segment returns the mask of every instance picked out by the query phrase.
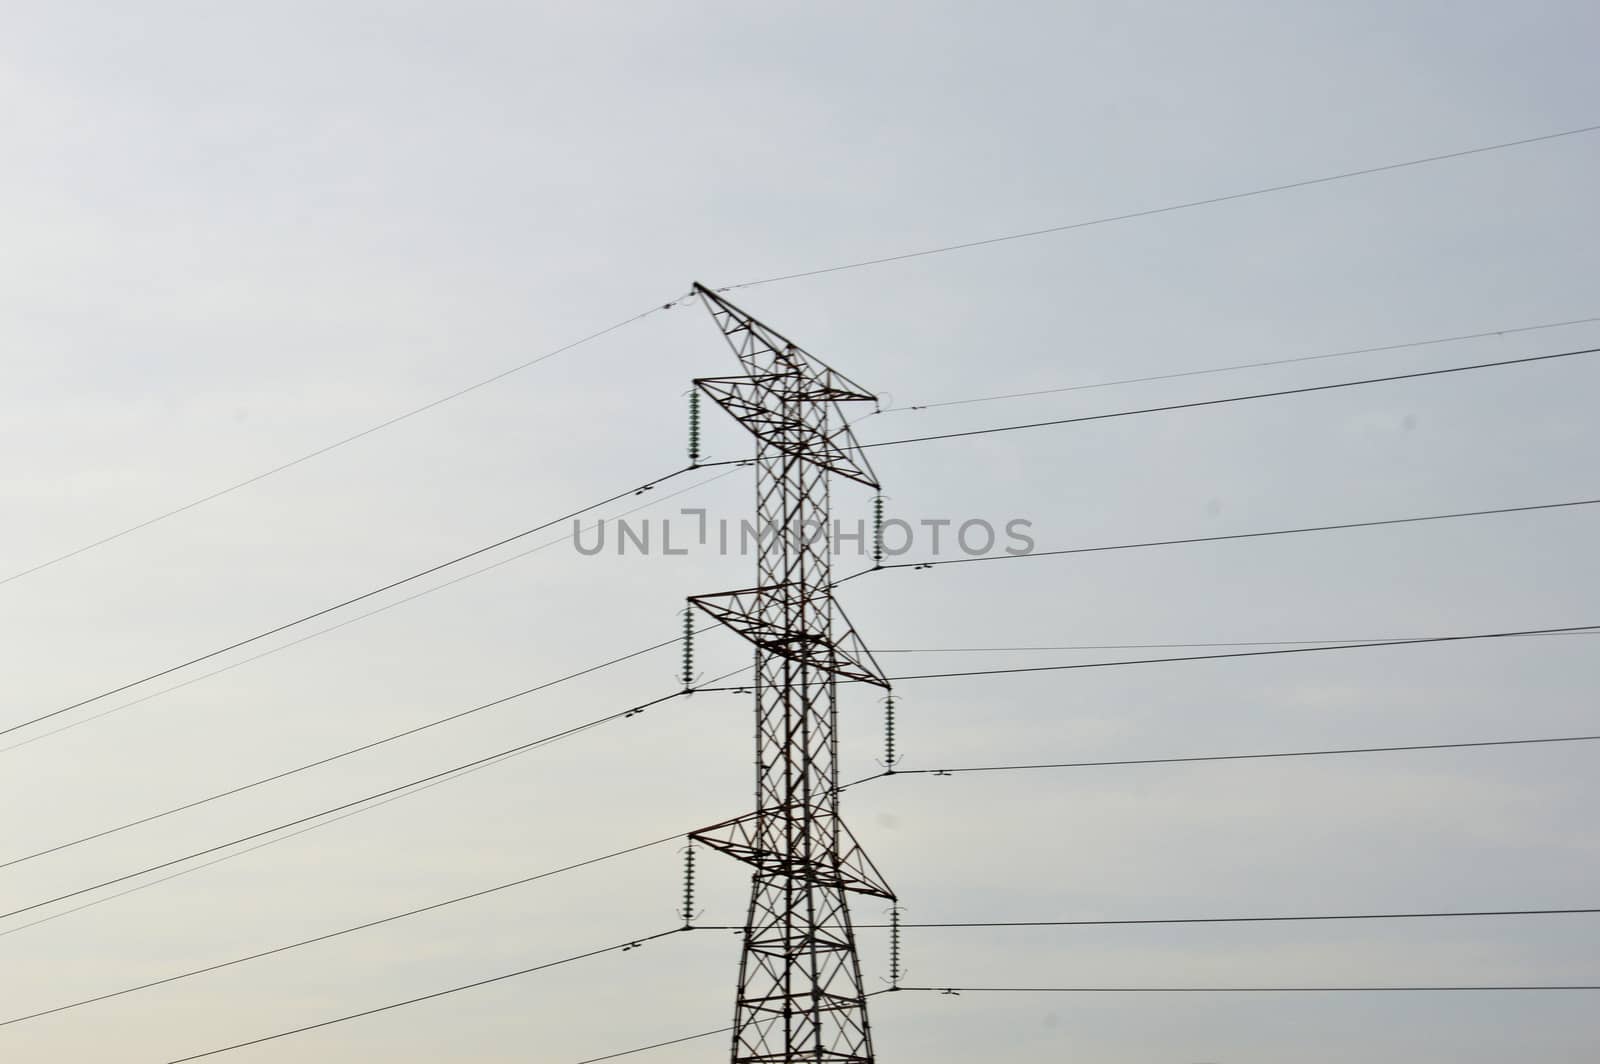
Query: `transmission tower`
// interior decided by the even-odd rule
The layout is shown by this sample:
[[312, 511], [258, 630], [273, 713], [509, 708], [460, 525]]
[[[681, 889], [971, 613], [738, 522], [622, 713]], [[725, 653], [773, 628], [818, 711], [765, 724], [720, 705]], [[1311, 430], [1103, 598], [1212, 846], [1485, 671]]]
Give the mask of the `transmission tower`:
[[837, 768], [837, 684], [840, 679], [890, 686], [832, 597], [829, 480], [833, 474], [878, 489], [878, 483], [837, 404], [875, 400], [874, 396], [715, 293], [696, 283], [696, 290], [743, 366], [743, 376], [697, 379], [696, 386], [756, 436], [757, 586], [690, 598], [690, 603], [755, 646], [756, 787], [754, 812], [694, 833], [692, 839], [755, 866], [737, 989], [732, 1044], [733, 1064], [874, 1061], [867, 1008], [847, 896], [853, 892], [892, 900], [896, 897], [840, 819]]

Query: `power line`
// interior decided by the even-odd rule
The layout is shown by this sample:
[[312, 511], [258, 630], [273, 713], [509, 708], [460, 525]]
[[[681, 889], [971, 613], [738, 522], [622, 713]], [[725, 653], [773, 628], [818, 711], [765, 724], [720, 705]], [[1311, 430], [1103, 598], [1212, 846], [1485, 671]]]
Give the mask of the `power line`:
[[1590, 125], [1552, 133], [1342, 172], [1216, 196], [1032, 230], [858, 261], [742, 282], [717, 290], [723, 292], [901, 261], [1158, 215], [1430, 164], [1591, 133], [1600, 130], [1600, 125]]
[[0, 586], [25, 577], [230, 494], [478, 390], [677, 305], [687, 297], [679, 298], [622, 320], [584, 337], [447, 394], [220, 489], [62, 554], [0, 578]]
[[[1449, 160], [1590, 133], [1600, 126], [1589, 126], [1334, 174], [1219, 196], [1001, 236], [744, 282], [728, 287], [726, 291], [915, 258], [1149, 216]], [[440, 397], [233, 484], [40, 563], [0, 578], [0, 585], [17, 580], [219, 498], [463, 396], [679, 304], [683, 296], [617, 322], [570, 343]]]
[[1596, 316], [1412, 341], [1291, 357], [1075, 385], [892, 407], [881, 410], [883, 414], [908, 412], [1092, 390], [1133, 384], [1148, 383], [1354, 356], [1364, 354], [1389, 352], [1470, 340], [1504, 336], [1563, 327], [1600, 322], [1600, 316]]
[[[1600, 629], [1600, 623], [1573, 626], [1425, 637], [1328, 645], [1297, 646], [1278, 649], [1107, 661], [1083, 662], [887, 676], [890, 682], [932, 679], [1078, 670], [1213, 660], [1224, 660], [1363, 649], [1549, 635], [1585, 633]], [[705, 692], [745, 693], [749, 686], [708, 687], [697, 688]], [[839, 682], [853, 683], [858, 681], [848, 679]]]
[[103, 699], [243, 647], [412, 582], [592, 511], [620, 499], [647, 491], [696, 468], [689, 466], [620, 492], [563, 515], [414, 573], [243, 639], [62, 707], [0, 729], [0, 735], [7, 734]]
[[1237, 754], [1028, 764], [1016, 764], [916, 769], [895, 769], [874, 778], [891, 775], [953, 775], [959, 773], [996, 772], [1234, 761], [1440, 750], [1521, 746], [1597, 741], [1600, 735], [1572, 736], [1368, 747]]
[[907, 992], [932, 992], [950, 995], [965, 993], [1211, 993], [1322, 993], [1447, 992], [1600, 991], [1600, 984], [1589, 985], [1420, 985], [1398, 986], [1234, 986], [1208, 987], [1156, 986], [1078, 986], [1046, 987], [988, 986], [899, 986], [895, 990]]
[[[611, 659], [493, 700], [288, 769], [138, 818], [21, 856], [0, 862], [0, 870], [177, 814], [284, 779], [437, 727], [636, 658], [679, 642], [677, 637]], [[714, 625], [699, 630], [696, 634], [710, 630]]]
[[[149, 989], [384, 925], [653, 848], [683, 838], [683, 832], [643, 842], [571, 864], [368, 921], [210, 965], [1, 1021], [2, 1027]], [[1563, 915], [1600, 913], [1600, 909], [1566, 908], [1316, 915], [1204, 917], [1030, 921], [977, 921], [902, 923], [903, 928], [976, 928], [1290, 922]], [[943, 772], [1003, 770], [1009, 768], [1061, 768], [1164, 763], [1172, 761], [1217, 760], [1268, 757], [1305, 756], [1314, 753], [1349, 753], [1493, 746], [1600, 739], [1600, 735], [1579, 737], [1443, 744], [1272, 754], [1230, 755], [1201, 758], [1156, 759], [1021, 766], [991, 766], [956, 769], [899, 770], [859, 780], [845, 787], [892, 775], [930, 774]], [[695, 924], [693, 930], [740, 931], [740, 926]], [[861, 923], [857, 928], [888, 928], [889, 924]]]
[[[1367, 913], [1358, 914], [1157, 918], [1074, 920], [914, 922], [904, 922], [897, 925], [904, 929], [955, 929], [1067, 927], [1217, 924], [1391, 920], [1455, 918], [1487, 918], [1562, 915], [1600, 914], [1600, 908], [1562, 908], [1558, 909], [1524, 909], [1461, 911]], [[887, 929], [894, 925], [883, 923], [856, 924], [856, 928]]]
[[270, 846], [278, 845], [313, 831], [329, 827], [351, 817], [370, 812], [396, 801], [413, 796], [497, 764], [504, 758], [487, 762], [414, 788], [315, 822], [297, 829], [212, 858], [208, 860], [37, 918], [0, 931], [0, 938], [12, 935], [171, 881], [238, 858]]
[[589, 1058], [576, 1064], [595, 1064], [653, 1050], [713, 1036], [733, 1032], [732, 1025], [655, 1043], [641, 1047], [608, 1054], [604, 1056]]
[[[1110, 987], [1050, 988], [1032, 988], [895, 986], [872, 992], [869, 996], [885, 993], [910, 992], [929, 992], [958, 997], [961, 992], [1058, 993], [1074, 992], [1083, 993], [1155, 992], [1176, 993], [1311, 992], [1398, 991], [1470, 991], [1595, 990], [1600, 986], [1567, 986], [1445, 987], [1305, 987], [1219, 988], [1117, 988]], [[577, 1062], [574, 1064], [598, 1064], [623, 1057], [730, 1032], [732, 1026], [702, 1032]]]
[[[588, 1058], [574, 1064], [599, 1064], [603, 1062], [717, 1035], [731, 1033], [734, 1029], [731, 1025], [724, 1027], [675, 1038], [632, 1049], [611, 1053], [603, 1056]], [[890, 992], [890, 987], [880, 990], [867, 992], [864, 996], [871, 997]]]
[[198, 976], [391, 923], [612, 860], [681, 839], [683, 834], [679, 833], [636, 845], [494, 886], [329, 932], [206, 966], [0, 1021], [0, 1028]]
[[[0, 931], [0, 937], [22, 930], [77, 911], [126, 894], [165, 882], [169, 879], [208, 867], [212, 864], [231, 859], [267, 845], [271, 845], [288, 839], [311, 830], [328, 825], [349, 816], [352, 816], [406, 796], [405, 794], [397, 794], [373, 805], [347, 812], [340, 816], [301, 829], [288, 835], [257, 844], [244, 850], [237, 851], [201, 865], [197, 866], [131, 889], [87, 904], [73, 909], [69, 909], [57, 914], [5, 931]], [[1508, 741], [1503, 743], [1499, 742], [1486, 744], [1439, 744], [1419, 745], [1414, 749], [1424, 749], [1443, 748], [1458, 745], [1517, 745], [1524, 742], [1530, 743], [1564, 741], [1581, 741], [1583, 737], [1573, 737], [1569, 739], [1551, 739], [1517, 740]], [[843, 785], [839, 788], [841, 791], [877, 779], [899, 774], [912, 774], [921, 773], [925, 770], [902, 770], [893, 773], [885, 772], [877, 773], [851, 782]], [[482, 891], [467, 895], [441, 903], [439, 905], [452, 904], [457, 901], [467, 900], [482, 893], [491, 893], [498, 890], [517, 885], [524, 881], [518, 880]], [[1135, 761], [1088, 763], [1082, 767], [1089, 767], [1093, 765], [1131, 764], [1150, 763], [1160, 763], [1149, 759]], [[446, 774], [444, 778], [429, 783], [420, 789], [426, 789], [459, 777]], [[673, 838], [680, 837], [675, 835], [665, 839], [654, 840], [648, 843], [640, 844], [640, 847], [658, 845]], [[462, 774], [480, 769], [493, 762], [499, 758], [492, 758], [484, 764], [464, 770]], [[717, 688], [703, 687], [698, 690], [747, 690], [743, 688]], [[1231, 755], [1225, 755], [1214, 760], [1230, 760], [1239, 759]], [[1387, 748], [1373, 748], [1373, 752], [1379, 752]], [[952, 770], [927, 770], [928, 773]], [[734, 673], [730, 673], [716, 679], [720, 680]], [[1064, 765], [1060, 767], [1078, 767], [1077, 765], [1069, 766]], [[359, 926], [352, 930], [360, 930]], [[1174, 760], [1186, 760], [1184, 759], [1170, 759]], [[1046, 768], [1055, 766], [1042, 766]], [[874, 925], [861, 925], [865, 927]], [[744, 671], [740, 669], [734, 671]]]
[[1165, 405], [1043, 421], [864, 443], [861, 448], [874, 448], [968, 437], [1105, 420], [1145, 414], [1216, 406], [1255, 400], [1328, 391], [1366, 385], [1424, 378], [1568, 358], [1600, 352], [1600, 348], [1588, 348], [1527, 357], [1470, 364], [1378, 377]]
[[1589, 625], [1506, 631], [1373, 642], [1290, 648], [1116, 661], [1104, 661], [917, 674], [888, 677], [893, 682], [927, 679], [1088, 669], [1140, 665], [1273, 656], [1383, 647], [1431, 644], [1596, 630], [1600, 625]]
[[[1485, 153], [1594, 132], [1599, 126], [1586, 126], [1559, 132], [1393, 163], [1136, 212], [1040, 229], [981, 240], [735, 284], [721, 291], [748, 287], [1018, 239], [1167, 212]], [[681, 303], [686, 297], [680, 297], [617, 322], [580, 339], [447, 394], [235, 484], [68, 553], [0, 579], [1, 585], [210, 501], [470, 393]], [[1318, 358], [1385, 350], [1589, 322], [1598, 319], [1590, 318], [1530, 326], [1307, 357]], [[1306, 359], [1290, 359], [1192, 372], [1216, 372]], [[956, 403], [986, 401], [982, 398], [927, 405], [952, 405]]]
[[97, 883], [0, 914], [1, 920], [110, 886], [270, 835], [345, 810], [492, 762], [573, 736], [608, 723], [632, 717], [651, 707], [693, 693], [689, 691], [678, 691], [525, 743], [438, 772], [259, 831]]
[[[367, 611], [230, 663], [221, 667], [29, 737], [0, 747], [0, 755], [104, 718], [113, 714], [274, 655], [489, 572], [538, 552], [569, 541], [563, 536], [520, 551], [507, 557], [404, 596]], [[730, 468], [715, 476], [669, 493], [653, 497], [651, 501], [621, 512], [617, 518], [629, 516], [701, 488], [734, 473], [736, 469]]]
[[610, 953], [631, 951], [649, 942], [680, 933], [682, 928], [673, 928], [538, 965], [345, 1015], [172, 1060], [166, 1064], [181, 1064], [276, 1040], [408, 1006]]
[[484, 762], [372, 802], [240, 849], [234, 850], [208, 860], [138, 884], [0, 931], [2, 938], [171, 881], [266, 848], [336, 824], [351, 817], [363, 814], [486, 769], [509, 759], [513, 754], [491, 758]]
[[[401, 920], [653, 848], [685, 837], [679, 832], [547, 871], [225, 961], [1, 1021], [0, 1026], [18, 1023], [223, 969]], [[1528, 916], [1600, 913], [1600, 908], [1539, 909], [1320, 915], [1086, 920], [902, 923], [903, 928], [956, 928], [1131, 925], [1321, 921]], [[1440, 744], [1279, 753], [1004, 766], [986, 766], [946, 769], [902, 769], [846, 784], [842, 789], [887, 776], [1055, 768], [1098, 767], [1204, 761], [1223, 761], [1261, 758], [1499, 746], [1597, 740], [1600, 736], [1571, 737]], [[743, 929], [732, 925], [695, 925], [694, 930], [738, 931]], [[888, 928], [889, 924], [857, 923], [858, 928]]]
[[[1311, 993], [1470, 992], [1540, 992], [1600, 990], [1600, 985], [1531, 985], [1337, 986], [1185, 987], [1120, 987], [1098, 986], [1060, 987], [993, 987], [896, 986], [873, 992], [871, 996], [884, 993], [917, 992], [956, 996], [965, 993], [1087, 993], [1100, 994], [1123, 993]], [[593, 1064], [732, 1031], [731, 1026], [682, 1037], [583, 1061], [576, 1064]]]
[[1238, 540], [1430, 522], [1456, 519], [1564, 509], [1600, 504], [1600, 497], [1556, 502], [1443, 513], [1248, 532], [1179, 538], [1085, 547], [1033, 551], [1023, 554], [984, 555], [887, 564], [855, 573], [842, 579], [840, 583], [879, 569], [919, 569], [977, 562], [1014, 560]]
[[[1041, 646], [949, 647], [873, 649], [874, 655], [901, 653], [932, 653], [936, 654], [1123, 650], [1178, 649], [1200, 647], [1215, 647], [1305, 646], [1394, 641], [1407, 641], [1415, 637], [1374, 637], [1351, 637], [1340, 639], [1238, 641], [1228, 642], [1180, 642], [1125, 644], [1088, 644]], [[1600, 631], [1552, 633], [1566, 635], [1596, 635]]]
[[[363, 814], [486, 769], [526, 752], [524, 748], [512, 748], [471, 764], [450, 770], [424, 782], [419, 782], [368, 804], [360, 805], [293, 830], [220, 855], [209, 860], [127, 888], [0, 931], [0, 938], [8, 936], [173, 880], [293, 839], [312, 831], [323, 829], [351, 817]], [[748, 664], [716, 678], [711, 683], [749, 669]]]
[[[289, 622], [236, 642], [193, 658], [149, 675], [92, 696], [32, 718], [0, 729], [0, 736], [12, 733], [28, 726], [84, 706], [130, 689], [148, 682], [201, 662], [216, 658], [221, 655], [287, 630], [346, 607], [391, 590], [422, 578], [445, 568], [481, 555], [532, 534], [576, 517], [632, 494], [641, 493], [696, 468], [690, 466], [660, 477], [604, 499], [578, 510], [533, 527], [509, 537], [472, 551], [413, 574], [347, 599]], [[1492, 366], [1516, 365], [1525, 362], [1539, 362], [1553, 358], [1571, 357], [1571, 355], [1592, 354], [1598, 349], [1587, 349], [1548, 355], [1534, 355], [1534, 357], [1465, 366], [1452, 366], [1443, 370], [1432, 370], [1411, 374], [1400, 374], [1386, 378], [1365, 379], [1367, 381], [1348, 381], [1309, 387], [1305, 389], [1293, 389], [1282, 392], [1269, 392], [1243, 397], [1221, 398], [1217, 400], [1203, 400], [1197, 403], [1184, 403], [1172, 406], [1160, 406], [1137, 411], [1120, 411], [1120, 413], [1094, 414], [1081, 418], [1059, 419], [1059, 421], [1036, 422], [1022, 426], [1005, 426], [994, 429], [982, 429], [923, 437], [907, 438], [907, 440], [885, 440], [885, 442], [871, 443], [865, 446], [889, 446], [895, 443], [913, 443], [972, 435], [980, 435], [989, 432], [1008, 432], [1012, 430], [1066, 424], [1081, 421], [1092, 421], [1137, 413], [1154, 413], [1154, 411], [1177, 410], [1191, 406], [1215, 405], [1219, 403], [1240, 402], [1246, 398], [1265, 398], [1280, 395], [1300, 394], [1312, 390], [1336, 389], [1336, 387], [1351, 387], [1357, 384], [1372, 384], [1376, 382], [1393, 381], [1445, 373], [1458, 373], [1465, 370], [1475, 370]], [[1034, 557], [1034, 555], [995, 555], [995, 557]], [[885, 568], [904, 568], [904, 566], [885, 566]], [[962, 560], [979, 560], [979, 558], [962, 558]], [[1045, 554], [1059, 554], [1059, 552], [1045, 552]], [[945, 563], [956, 562], [953, 558]]]

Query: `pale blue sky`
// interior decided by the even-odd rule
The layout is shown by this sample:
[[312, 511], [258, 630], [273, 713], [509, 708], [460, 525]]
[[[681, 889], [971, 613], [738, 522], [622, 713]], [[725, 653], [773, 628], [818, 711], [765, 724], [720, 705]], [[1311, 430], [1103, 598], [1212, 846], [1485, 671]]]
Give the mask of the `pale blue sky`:
[[[716, 285], [1188, 200], [1596, 123], [1598, 10], [1591, 3], [1240, 3], [1196, 4], [17, 3], [0, 40], [0, 217], [3, 221], [0, 566], [8, 573], [196, 497], [708, 283]], [[905, 405], [1599, 316], [1595, 135], [1176, 214], [753, 289], [734, 298], [855, 379]], [[875, 782], [847, 795], [846, 816], [918, 921], [1594, 906], [1596, 751], [1567, 747]], [[147, 531], [0, 588], [6, 722], [36, 715], [510, 533], [680, 465], [688, 380], [736, 369], [703, 311], [680, 307]], [[1041, 549], [1593, 497], [1600, 365], [1573, 361], [873, 453], [895, 511], [907, 517], [1030, 518]], [[744, 812], [749, 803], [748, 702], [708, 693], [234, 860], [23, 931], [0, 921], [0, 996], [13, 1016], [377, 917]], [[582, 558], [558, 544], [426, 599], [1, 757], [5, 856], [32, 850], [503, 695], [673, 635], [684, 596], [749, 584], [748, 558]], [[846, 584], [840, 596], [868, 643], [883, 647], [1384, 637], [1600, 623], [1599, 514], [1576, 512], [881, 575]], [[1595, 644], [1581, 637], [904, 685], [900, 741], [910, 765], [1140, 757], [1593, 733]], [[1589, 995], [881, 997], [872, 1006], [881, 1060], [945, 1062], [1578, 1064], [1599, 1050]], [[671, 927], [680, 868], [670, 847], [214, 975], [0, 1030], [6, 1061], [156, 1063]], [[1595, 983], [1600, 920], [1575, 918], [907, 934], [911, 982], [981, 984]], [[688, 936], [216, 1058], [239, 1063], [576, 1061], [728, 1022], [738, 943]], [[670, 650], [240, 798], [0, 873], [6, 910], [286, 820], [673, 690]], [[1276, 369], [872, 418], [863, 439], [969, 429], [1596, 345], [1592, 325]], [[845, 775], [869, 772], [881, 743], [879, 707], [853, 691], [843, 701]], [[701, 865], [708, 921], [741, 919], [745, 871], [709, 857]], [[669, 502], [743, 517], [752, 492], [741, 473]], [[713, 410], [705, 434], [715, 457], [742, 456], [749, 442]], [[723, 1059], [720, 1037], [637, 1058], [663, 1064]], [[747, 660], [726, 636], [701, 647], [710, 675]], [[874, 987], [886, 968], [883, 935], [863, 932], [863, 959]], [[865, 513], [866, 492], [838, 486], [841, 514]]]

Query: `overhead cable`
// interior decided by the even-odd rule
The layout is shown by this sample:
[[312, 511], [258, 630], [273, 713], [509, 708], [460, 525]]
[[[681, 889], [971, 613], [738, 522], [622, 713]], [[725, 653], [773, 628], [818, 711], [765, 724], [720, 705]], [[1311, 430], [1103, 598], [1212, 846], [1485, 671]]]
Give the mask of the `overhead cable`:
[[[565, 537], [545, 541], [478, 568], [413, 592], [366, 611], [229, 663], [223, 666], [60, 725], [0, 747], [1, 754], [35, 743], [204, 681], [319, 638], [494, 570], [530, 555], [568, 541]], [[703, 487], [738, 471], [731, 468], [719, 474], [669, 493], [652, 497], [651, 501], [621, 512], [618, 518], [629, 516]], [[582, 530], [588, 531], [595, 526], [589, 525]]]
[[1, 736], [82, 707], [241, 648], [407, 584], [585, 514], [623, 498], [642, 493], [697, 468], [688, 466], [604, 498], [573, 511], [434, 565], [263, 631], [64, 706], [1, 728]]
[[882, 414], [900, 413], [1093, 390], [1137, 384], [1149, 383], [1341, 358], [1365, 354], [1383, 353], [1472, 340], [1509, 336], [1524, 333], [1600, 322], [1600, 316], [1593, 316], [1382, 345], [1242, 363], [1041, 389], [887, 407], [881, 410]]
[[1452, 366], [1436, 369], [1224, 397], [1041, 421], [870, 442], [859, 445], [865, 449], [938, 441], [1092, 422], [1140, 415], [1210, 407], [1266, 399], [1323, 392], [1348, 388], [1515, 366], [1590, 355], [1600, 352], [1600, 346], [1540, 355]]
[[1400, 646], [1410, 646], [1564, 633], [1573, 633], [1600, 629], [1600, 624], [1584, 625], [1426, 637], [1398, 640], [1211, 654], [1125, 660], [1087, 662], [901, 675], [888, 677], [893, 682], [942, 678], [1061, 671], [1228, 659], [1263, 657]]
[[121, 530], [0, 578], [0, 586], [30, 575], [230, 494], [485, 387], [677, 305], [685, 296], [624, 319], [586, 336], [396, 415], [220, 489], [138, 522]]
[[1600, 504], [1600, 497], [1466, 511], [1445, 512], [1389, 518], [1201, 536], [1183, 537], [1084, 547], [1053, 549], [1014, 554], [986, 554], [885, 564], [858, 571], [837, 581], [841, 584], [871, 572], [901, 569], [925, 569], [940, 566], [985, 562], [1007, 561], [1251, 539], [1433, 522], [1459, 519], [1577, 508]]
[[1569, 736], [1329, 749], [1303, 750], [1276, 752], [1068, 762], [965, 766], [911, 769], [896, 768], [879, 776], [922, 775], [950, 776], [956, 774], [1175, 764], [1297, 758], [1385, 753], [1543, 745], [1598, 741], [1600, 735], [1576, 735]]
[[239, 785], [107, 828], [0, 862], [2, 869], [99, 839], [219, 800], [240, 794], [434, 728], [591, 674], [678, 643], [677, 637], [631, 652], [493, 700], [272, 774]]
[[216, 963], [0, 1021], [0, 1026], [8, 1026], [202, 975], [395, 922], [440, 909], [606, 862], [682, 839], [684, 834], [674, 834], [501, 884], [433, 903]]
[[1340, 172], [1252, 189], [992, 237], [855, 261], [736, 283], [716, 290], [725, 292], [868, 267], [1076, 230], [1267, 195], [1355, 178], [1421, 166], [1592, 133], [1600, 130], [1600, 125], [1588, 125], [1550, 133]]
[[638, 937], [575, 955], [437, 991], [317, 1022], [171, 1060], [166, 1064], [181, 1064], [210, 1057], [381, 1013], [577, 962], [606, 954], [632, 951], [650, 942], [680, 933], [682, 928], [672, 929]]
[[0, 914], [0, 920], [85, 894], [258, 839], [437, 780], [460, 774], [466, 770], [562, 740], [606, 724], [632, 717], [656, 705], [682, 697], [693, 692], [678, 691], [628, 708], [446, 769], [249, 834], [53, 897], [32, 903]]
[[930, 992], [951, 995], [966, 993], [1035, 993], [1130, 994], [1289, 993], [1484, 992], [1516, 992], [1591, 991], [1600, 990], [1600, 984], [1519, 985], [1503, 984], [1499, 985], [1336, 985], [1314, 986], [1088, 986], [898, 986], [896, 990], [906, 992]]

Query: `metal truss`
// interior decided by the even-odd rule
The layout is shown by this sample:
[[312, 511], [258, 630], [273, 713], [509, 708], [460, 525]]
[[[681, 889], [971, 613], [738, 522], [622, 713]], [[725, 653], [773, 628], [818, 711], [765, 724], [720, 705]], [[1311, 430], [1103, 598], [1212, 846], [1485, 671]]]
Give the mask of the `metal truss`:
[[752, 813], [696, 832], [692, 838], [755, 867], [735, 1005], [732, 1051], [733, 1064], [788, 1064], [801, 1061], [870, 1064], [874, 1056], [848, 895], [858, 893], [893, 900], [895, 895], [840, 819], [837, 768], [837, 685], [840, 679], [888, 687], [881, 670], [832, 598], [828, 478], [835, 474], [876, 489], [877, 478], [845, 422], [839, 403], [873, 401], [876, 397], [709, 289], [697, 284], [697, 291], [741, 363], [745, 375], [697, 380], [696, 386], [756, 436], [756, 516], [761, 530], [756, 587], [690, 598], [690, 603], [755, 646], [756, 808]]

